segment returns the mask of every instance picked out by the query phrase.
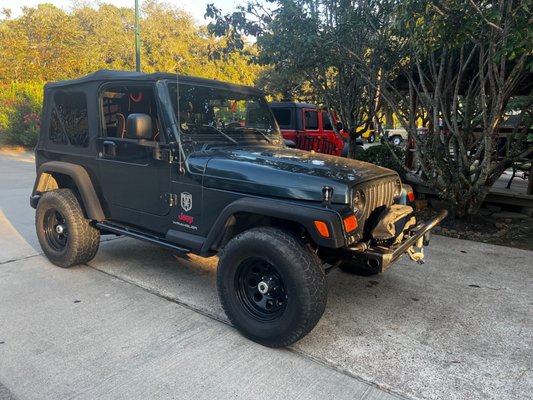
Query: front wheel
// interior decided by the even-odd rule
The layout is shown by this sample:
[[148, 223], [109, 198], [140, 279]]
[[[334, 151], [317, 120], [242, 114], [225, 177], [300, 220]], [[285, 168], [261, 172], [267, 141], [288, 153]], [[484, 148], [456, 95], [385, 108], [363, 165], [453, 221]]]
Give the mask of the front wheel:
[[309, 333], [320, 319], [326, 306], [327, 290], [325, 275], [318, 257], [303, 243], [283, 230], [269, 227], [261, 227], [243, 232], [230, 241], [220, 256], [217, 274], [217, 289], [223, 308], [231, 322], [244, 336], [256, 342], [269, 347], [281, 347], [290, 345]]
[[368, 143], [374, 143], [376, 138], [375, 134], [373, 133], [371, 133], [368, 138], [368, 140], [367, 138]]

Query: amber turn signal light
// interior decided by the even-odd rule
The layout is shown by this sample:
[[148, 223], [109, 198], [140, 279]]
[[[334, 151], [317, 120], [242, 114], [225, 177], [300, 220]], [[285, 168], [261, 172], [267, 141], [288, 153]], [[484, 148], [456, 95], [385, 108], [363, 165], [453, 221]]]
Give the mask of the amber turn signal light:
[[353, 231], [358, 228], [358, 223], [356, 217], [353, 215], [351, 215], [343, 219], [344, 226], [345, 230], [347, 233]]
[[325, 222], [316, 220], [315, 219], [314, 224], [315, 226], [321, 236], [328, 238], [330, 236], [328, 228]]

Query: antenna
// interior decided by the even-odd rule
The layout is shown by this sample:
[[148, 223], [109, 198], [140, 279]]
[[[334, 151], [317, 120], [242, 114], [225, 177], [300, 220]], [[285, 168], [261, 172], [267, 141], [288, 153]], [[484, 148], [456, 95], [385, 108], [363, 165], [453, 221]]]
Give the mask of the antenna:
[[179, 100], [180, 102], [179, 89], [179, 68], [176, 68], [176, 99], [177, 113], [176, 111], [177, 116], [178, 128], [179, 129], [181, 125], [180, 114], [180, 107]]
[[179, 138], [178, 148], [179, 158], [179, 172], [183, 175], [185, 171], [183, 164], [183, 156], [182, 154], [183, 150], [181, 142], [181, 127], [180, 112], [179, 79], [179, 69], [177, 66], [176, 71], [176, 105], [177, 109], [176, 111], [177, 123], [177, 127]]
[[140, 58], [140, 37], [139, 16], [139, 1], [135, 0], [135, 37], [136, 59], [136, 72], [140, 72], [141, 71]]

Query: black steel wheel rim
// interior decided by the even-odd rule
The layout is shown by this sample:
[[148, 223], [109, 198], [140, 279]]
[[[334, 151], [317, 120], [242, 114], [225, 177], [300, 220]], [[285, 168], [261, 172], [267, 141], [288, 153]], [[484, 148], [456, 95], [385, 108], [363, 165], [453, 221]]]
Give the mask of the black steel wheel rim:
[[287, 292], [281, 276], [274, 266], [267, 261], [259, 258], [253, 258], [245, 261], [239, 265], [235, 278], [236, 290], [238, 299], [244, 309], [256, 319], [262, 321], [270, 321], [280, 317], [285, 310], [288, 299]]
[[45, 212], [43, 223], [43, 227], [45, 236], [48, 243], [54, 250], [59, 252], [63, 251], [66, 247], [68, 242], [68, 230], [67, 223], [65, 218], [58, 210], [54, 209], [50, 209]]

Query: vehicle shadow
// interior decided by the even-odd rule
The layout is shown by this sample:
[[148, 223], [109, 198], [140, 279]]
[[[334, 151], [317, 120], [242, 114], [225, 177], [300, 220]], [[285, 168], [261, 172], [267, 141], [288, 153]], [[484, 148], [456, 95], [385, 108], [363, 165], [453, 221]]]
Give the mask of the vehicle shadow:
[[92, 267], [150, 291], [158, 295], [172, 300], [206, 314], [219, 320], [227, 320], [219, 303], [216, 290], [216, 266], [218, 259], [215, 257], [203, 258], [192, 255], [181, 256], [176, 252], [129, 238], [121, 237], [116, 239], [101, 242], [99, 251], [96, 257], [88, 263]]

